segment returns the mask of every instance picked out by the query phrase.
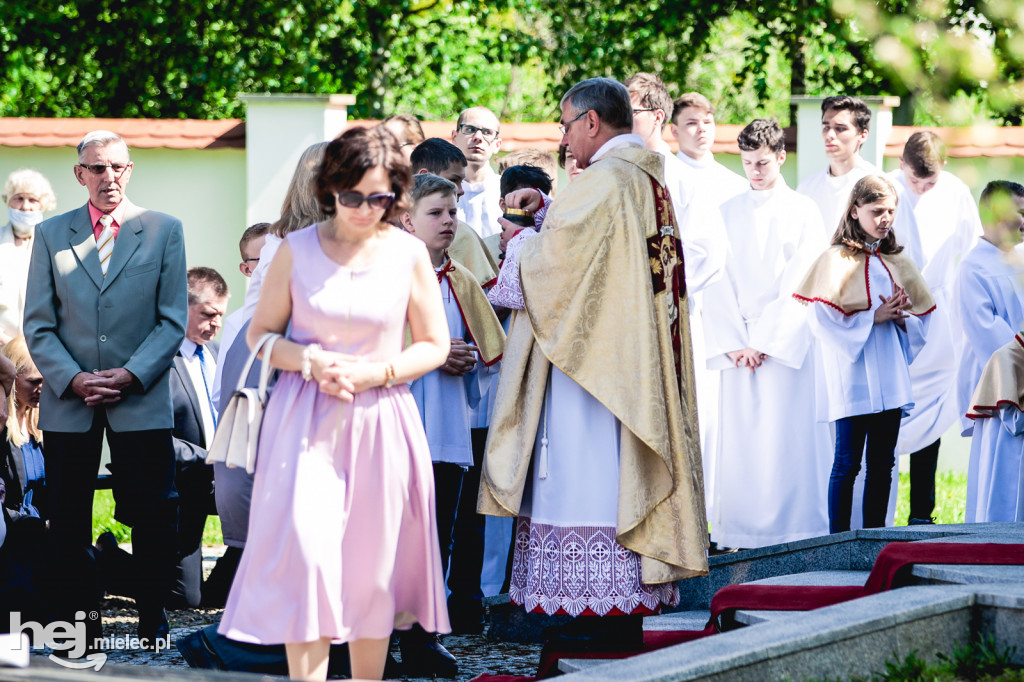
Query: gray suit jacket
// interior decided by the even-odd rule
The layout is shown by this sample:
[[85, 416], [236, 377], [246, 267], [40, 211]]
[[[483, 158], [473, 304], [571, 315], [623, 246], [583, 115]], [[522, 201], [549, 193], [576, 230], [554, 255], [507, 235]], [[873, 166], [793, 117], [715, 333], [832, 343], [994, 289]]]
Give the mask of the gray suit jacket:
[[182, 226], [178, 219], [129, 204], [114, 247], [106, 278], [102, 273], [87, 205], [40, 223], [35, 234], [27, 290], [24, 330], [31, 355], [44, 378], [39, 425], [44, 431], [85, 432], [91, 428], [95, 410], [70, 390], [71, 381], [77, 373], [124, 367], [138, 378], [142, 390], [129, 389], [118, 403], [105, 406], [108, 421], [114, 432], [172, 428], [173, 422], [168, 376], [169, 367], [182, 341], [187, 320], [186, 265]]

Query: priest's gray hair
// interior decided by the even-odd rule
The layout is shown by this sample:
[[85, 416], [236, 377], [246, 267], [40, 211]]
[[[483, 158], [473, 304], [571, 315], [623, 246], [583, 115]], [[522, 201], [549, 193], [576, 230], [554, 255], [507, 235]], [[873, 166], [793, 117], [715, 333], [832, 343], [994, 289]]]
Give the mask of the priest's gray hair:
[[560, 106], [568, 103], [576, 115], [589, 110], [595, 111], [602, 122], [612, 128], [632, 131], [633, 123], [632, 106], [627, 88], [619, 81], [609, 78], [600, 77], [585, 80], [573, 86], [561, 99]]
[[92, 146], [97, 146], [104, 147], [110, 144], [119, 143], [124, 146], [127, 153], [129, 150], [128, 145], [121, 136], [113, 132], [105, 130], [96, 130], [88, 133], [80, 142], [77, 147], [77, 151], [80, 161], [85, 149]]

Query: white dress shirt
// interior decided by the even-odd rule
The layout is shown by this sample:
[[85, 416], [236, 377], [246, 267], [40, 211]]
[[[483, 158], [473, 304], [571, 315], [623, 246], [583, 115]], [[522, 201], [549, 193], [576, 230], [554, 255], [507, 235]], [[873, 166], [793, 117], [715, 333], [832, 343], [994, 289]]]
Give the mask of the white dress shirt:
[[202, 363], [197, 352], [198, 346], [186, 337], [181, 344], [180, 353], [184, 360], [189, 376], [198, 399], [206, 445], [208, 448], [212, 441], [215, 428], [215, 410], [212, 400], [212, 389], [216, 368], [216, 363], [212, 354], [208, 349], [204, 349]]

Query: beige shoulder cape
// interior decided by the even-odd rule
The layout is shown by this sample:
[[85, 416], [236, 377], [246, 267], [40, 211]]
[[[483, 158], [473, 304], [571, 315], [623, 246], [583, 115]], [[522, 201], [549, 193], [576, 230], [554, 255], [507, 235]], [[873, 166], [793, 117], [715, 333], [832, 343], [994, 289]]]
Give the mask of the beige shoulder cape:
[[1019, 332], [1012, 341], [995, 352], [986, 365], [970, 402], [970, 408], [966, 416], [973, 419], [993, 418], [1000, 408], [1006, 405], [1011, 405], [1024, 412], [1024, 336]]
[[590, 167], [551, 205], [542, 231], [523, 245], [519, 270], [526, 309], [515, 316], [508, 338], [483, 467], [478, 508], [483, 513], [511, 517], [519, 512], [542, 408], [549, 366], [554, 364], [610, 410], [621, 421], [617, 542], [641, 555], [643, 583], [659, 583], [707, 574], [707, 533], [687, 301], [683, 280], [682, 252], [668, 194], [663, 187], [663, 158], [635, 146], [618, 147]]
[[455, 237], [448, 250], [450, 257], [471, 272], [481, 288], [491, 286], [497, 276], [498, 266], [491, 254], [475, 230], [463, 221], [458, 221]]
[[474, 274], [460, 263], [450, 258], [438, 275], [447, 277], [464, 322], [471, 339], [478, 349], [482, 361], [489, 366], [501, 359], [505, 343], [505, 335], [501, 324]]
[[930, 313], [935, 307], [935, 303], [925, 280], [905, 251], [898, 254], [870, 254], [844, 246], [832, 246], [818, 258], [793, 294], [794, 298], [805, 304], [820, 302], [835, 308], [847, 316], [874, 308], [868, 278], [869, 257], [876, 257], [880, 259], [892, 278], [895, 284], [905, 289], [912, 305], [908, 312], [917, 316]]

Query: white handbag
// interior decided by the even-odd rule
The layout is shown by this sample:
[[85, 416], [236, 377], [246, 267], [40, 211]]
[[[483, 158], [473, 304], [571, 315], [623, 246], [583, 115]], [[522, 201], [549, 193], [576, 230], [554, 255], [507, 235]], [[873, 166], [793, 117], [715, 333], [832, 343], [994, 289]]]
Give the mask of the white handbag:
[[[245, 468], [248, 474], [254, 474], [260, 429], [267, 397], [267, 389], [271, 368], [269, 362], [274, 344], [282, 335], [268, 332], [261, 338], [253, 349], [243, 369], [237, 386], [220, 418], [206, 458], [207, 463], [223, 462], [229, 468]], [[245, 388], [245, 382], [260, 351], [265, 346], [265, 350], [257, 388]]]

